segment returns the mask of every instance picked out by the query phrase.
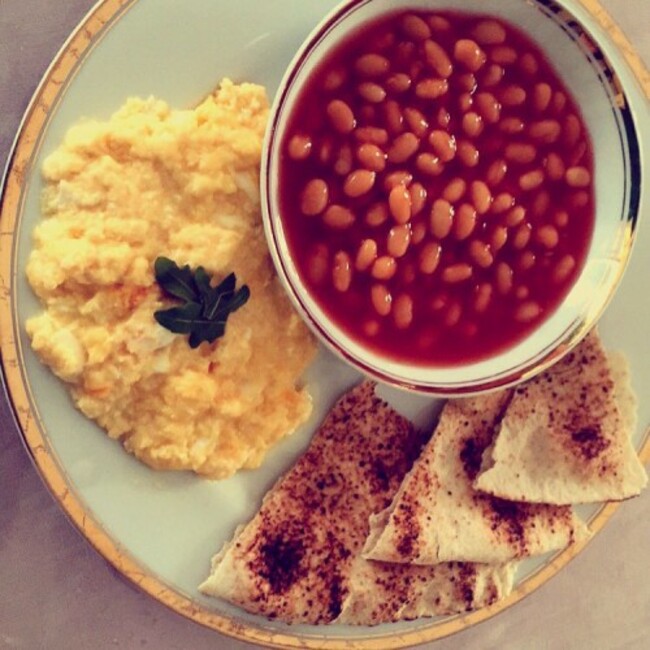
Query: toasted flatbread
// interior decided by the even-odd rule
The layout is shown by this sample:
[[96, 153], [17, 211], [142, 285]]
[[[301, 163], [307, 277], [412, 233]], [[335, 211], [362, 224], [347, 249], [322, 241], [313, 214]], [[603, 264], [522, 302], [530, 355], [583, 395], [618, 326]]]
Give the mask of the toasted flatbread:
[[370, 559], [401, 563], [430, 564], [452, 561], [499, 563], [536, 555], [563, 548], [574, 540], [587, 534], [586, 528], [569, 507], [563, 507], [514, 503], [479, 493], [471, 486], [479, 470], [483, 452], [492, 442], [498, 424], [511, 398], [511, 390], [447, 402], [432, 438], [405, 479], [388, 509], [372, 517], [370, 523], [371, 532], [363, 550], [363, 556]]
[[619, 356], [612, 366], [596, 332], [592, 332], [570, 353], [549, 370], [517, 389], [502, 423], [494, 446], [486, 460], [486, 469], [476, 478], [475, 487], [498, 497], [534, 503], [568, 504], [620, 500], [638, 495], [647, 483], [647, 475], [631, 443], [630, 434], [636, 423], [636, 406], [627, 371]]
[[472, 563], [444, 563], [433, 566], [419, 566], [369, 561], [359, 557], [353, 563], [348, 583], [348, 593], [336, 623], [371, 625], [474, 610], [491, 604], [511, 593], [516, 563], [512, 562], [500, 566]]
[[[342, 616], [348, 623], [371, 624], [395, 620], [402, 615], [449, 614], [480, 606], [504, 596], [512, 586], [507, 577], [511, 567], [470, 567], [463, 565], [401, 569], [365, 561], [359, 555], [368, 533], [369, 515], [387, 507], [426, 439], [406, 420], [375, 396], [373, 384], [365, 382], [351, 391], [338, 402], [315, 435], [308, 450], [267, 495], [258, 513], [213, 560], [211, 574], [200, 587], [204, 593], [226, 599], [251, 612], [290, 623], [329, 623]], [[406, 595], [415, 599], [399, 607], [393, 604]], [[411, 589], [407, 584], [415, 579], [423, 586]]]

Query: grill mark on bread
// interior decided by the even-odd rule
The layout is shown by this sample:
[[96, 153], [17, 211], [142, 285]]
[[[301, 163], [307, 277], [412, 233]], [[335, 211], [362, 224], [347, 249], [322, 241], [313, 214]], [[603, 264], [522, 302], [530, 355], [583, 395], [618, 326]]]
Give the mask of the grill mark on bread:
[[411, 499], [407, 499], [398, 505], [397, 512], [392, 516], [399, 531], [396, 541], [396, 550], [404, 561], [408, 561], [417, 557], [419, 550], [419, 537], [421, 530], [418, 520], [417, 514], [421, 509], [418, 503]]
[[463, 441], [460, 456], [461, 461], [466, 474], [472, 480], [477, 476], [482, 464], [482, 457], [485, 447], [476, 443], [478, 442], [473, 438], [469, 438]]
[[462, 602], [464, 602], [466, 611], [470, 611], [473, 605], [475, 588], [476, 568], [474, 565], [466, 563], [458, 563], [460, 570], [459, 579], [457, 583], [458, 595], [458, 599]]
[[301, 565], [305, 552], [303, 540], [298, 538], [286, 537], [283, 531], [274, 536], [270, 536], [260, 544], [260, 558], [248, 565], [269, 583], [270, 593], [277, 594], [286, 592], [290, 587], [300, 577]]
[[571, 440], [575, 443], [578, 448], [578, 453], [580, 453], [585, 460], [592, 460], [600, 455], [611, 445], [611, 441], [603, 436], [599, 425], [595, 425], [590, 427], [585, 427], [577, 431], [571, 432]]
[[[499, 426], [504, 417], [512, 398], [512, 392], [508, 392], [496, 417], [487, 419], [483, 418], [480, 422], [480, 426], [474, 428], [467, 437], [461, 441], [460, 457], [465, 473], [472, 483], [481, 469], [484, 451], [492, 444]], [[464, 421], [465, 428], [469, 427], [470, 422]], [[477, 411], [473, 411], [474, 416]]]
[[515, 502], [494, 498], [489, 498], [487, 502], [493, 513], [493, 522], [492, 526], [493, 530], [497, 530], [506, 537], [509, 543], [518, 546], [522, 551], [526, 549], [525, 538], [525, 525], [528, 519], [529, 514], [526, 509]]

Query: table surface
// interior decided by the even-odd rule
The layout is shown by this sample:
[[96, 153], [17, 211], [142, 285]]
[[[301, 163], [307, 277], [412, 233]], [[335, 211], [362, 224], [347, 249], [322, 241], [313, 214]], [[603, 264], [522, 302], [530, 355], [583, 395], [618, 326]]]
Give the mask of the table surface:
[[[100, 557], [71, 526], [42, 483], [24, 449], [4, 398], [0, 398], [0, 648], [71, 650], [91, 648], [240, 649], [251, 647], [190, 622], [133, 588]], [[650, 646], [650, 490], [621, 507], [607, 526], [569, 566], [522, 602], [485, 623], [447, 639], [421, 646], [438, 650], [499, 648], [503, 650], [570, 649], [641, 649]], [[46, 67], [74, 27], [94, 4], [94, 0], [0, 0], [0, 169], [4, 168], [19, 121]], [[650, 0], [601, 0], [638, 50], [646, 65], [650, 65]]]

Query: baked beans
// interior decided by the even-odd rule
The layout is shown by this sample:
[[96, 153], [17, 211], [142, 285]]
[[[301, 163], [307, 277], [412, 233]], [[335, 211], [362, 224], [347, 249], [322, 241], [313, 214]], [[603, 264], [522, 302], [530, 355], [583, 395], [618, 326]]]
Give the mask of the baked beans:
[[355, 267], [357, 271], [365, 272], [372, 266], [377, 257], [378, 251], [377, 243], [372, 239], [364, 239], [361, 243], [357, 252], [355, 263]]
[[427, 201], [427, 191], [423, 185], [419, 182], [417, 182], [410, 185], [409, 190], [411, 205], [411, 214], [414, 216], [423, 211]]
[[573, 98], [536, 45], [520, 32], [498, 18], [416, 10], [386, 17], [361, 30], [351, 41], [333, 49], [303, 89], [289, 119], [280, 174], [280, 204], [291, 252], [320, 305], [352, 336], [371, 338], [374, 346], [392, 356], [418, 362], [452, 363], [482, 358], [520, 339], [558, 306], [582, 268], [594, 223], [593, 158], [590, 139]]
[[307, 136], [298, 134], [298, 135], [293, 136], [289, 142], [288, 149], [288, 153], [291, 158], [295, 160], [304, 160], [308, 158], [311, 153], [313, 146], [311, 139]]
[[350, 287], [352, 280], [352, 266], [350, 256], [345, 251], [339, 251], [334, 256], [332, 270], [332, 277], [334, 288], [340, 292], [346, 292]]

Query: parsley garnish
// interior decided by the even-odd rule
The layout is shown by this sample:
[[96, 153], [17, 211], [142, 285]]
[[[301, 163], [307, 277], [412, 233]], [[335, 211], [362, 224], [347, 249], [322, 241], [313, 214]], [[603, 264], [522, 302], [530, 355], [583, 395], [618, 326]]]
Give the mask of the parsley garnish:
[[216, 288], [210, 285], [210, 277], [203, 267], [198, 267], [193, 272], [188, 265], [181, 267], [167, 257], [157, 257], [154, 266], [156, 280], [165, 293], [184, 302], [182, 306], [156, 311], [153, 316], [159, 324], [173, 333], [189, 334], [189, 346], [196, 349], [203, 341], [212, 342], [224, 335], [227, 317], [246, 303], [250, 295], [250, 291], [247, 285], [243, 285], [236, 291], [236, 277], [234, 273], [229, 274]]

